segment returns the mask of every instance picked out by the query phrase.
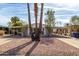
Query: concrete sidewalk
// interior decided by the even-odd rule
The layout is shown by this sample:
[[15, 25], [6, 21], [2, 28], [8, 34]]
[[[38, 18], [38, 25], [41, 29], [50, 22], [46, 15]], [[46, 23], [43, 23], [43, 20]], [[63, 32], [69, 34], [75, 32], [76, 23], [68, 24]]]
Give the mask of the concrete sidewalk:
[[56, 38], [58, 39], [74, 47], [79, 48], [79, 40], [78, 39], [70, 38]]
[[12, 40], [0, 38], [0, 45], [2, 45], [6, 43], [13, 41]]

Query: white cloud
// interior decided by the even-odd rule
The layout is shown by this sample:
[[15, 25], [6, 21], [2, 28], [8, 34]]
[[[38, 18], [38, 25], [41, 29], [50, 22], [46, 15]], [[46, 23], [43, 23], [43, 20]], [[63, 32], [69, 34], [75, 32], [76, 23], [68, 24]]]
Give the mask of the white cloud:
[[[77, 8], [79, 8], [79, 4], [74, 5], [76, 4], [69, 4], [71, 5], [67, 4], [59, 3], [54, 3], [54, 4], [58, 6], [58, 7], [53, 6], [53, 3], [51, 4], [52, 5], [46, 4], [45, 3], [44, 8], [49, 9], [49, 8], [57, 11], [60, 10], [66, 10], [75, 11], [79, 11]], [[40, 6], [39, 7], [40, 9]], [[60, 7], [61, 6], [63, 7]]]
[[45, 0], [41, 1], [41, 0], [38, 2], [42, 1], [40, 2], [52, 3], [58, 3], [69, 4], [70, 6], [70, 2], [72, 4], [78, 4], [79, 3], [78, 0]]
[[10, 18], [0, 15], [0, 25], [7, 26], [8, 25], [8, 21], [10, 21]]
[[63, 23], [69, 23], [70, 19], [56, 19], [56, 22], [59, 21]]
[[5, 7], [0, 9], [0, 14], [25, 14], [26, 12], [24, 11], [28, 11], [26, 9], [22, 9], [22, 7]]
[[56, 21], [56, 26], [63, 26], [67, 23], [69, 23], [70, 19], [56, 19], [55, 23]]

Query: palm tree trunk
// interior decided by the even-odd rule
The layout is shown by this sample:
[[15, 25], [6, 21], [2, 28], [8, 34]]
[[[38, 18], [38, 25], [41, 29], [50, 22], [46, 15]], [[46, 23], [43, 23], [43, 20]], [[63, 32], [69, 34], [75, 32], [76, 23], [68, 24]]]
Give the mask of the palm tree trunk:
[[41, 3], [41, 8], [40, 19], [39, 28], [41, 31], [42, 26], [42, 22], [43, 14], [43, 3]]
[[37, 3], [34, 3], [34, 8], [35, 20], [35, 24], [36, 28], [34, 29], [36, 29], [35, 32], [37, 32], [37, 18], [38, 10]]
[[32, 28], [31, 23], [30, 12], [30, 8], [29, 3], [27, 3], [28, 15], [28, 20], [29, 24], [30, 34], [32, 33]]
[[32, 29], [30, 16], [30, 12], [29, 3], [27, 3], [28, 14], [29, 26], [31, 35], [32, 41], [40, 41], [40, 33], [42, 26], [42, 22], [43, 10], [43, 2], [41, 5], [41, 10], [40, 17], [40, 21], [39, 28], [40, 30], [37, 29], [37, 18], [38, 10], [37, 3], [34, 3], [34, 8], [35, 20], [36, 29], [35, 32], [35, 36], [31, 33], [33, 32]]
[[34, 3], [34, 8], [35, 20], [35, 26], [36, 24], [35, 33], [35, 41], [40, 41], [39, 38], [38, 33], [38, 31], [37, 24], [38, 26], [37, 22], [38, 10], [37, 3]]
[[41, 3], [41, 8], [40, 19], [39, 28], [36, 33], [35, 36], [36, 34], [36, 41], [40, 41], [40, 37], [42, 25], [42, 21], [43, 11], [43, 3]]

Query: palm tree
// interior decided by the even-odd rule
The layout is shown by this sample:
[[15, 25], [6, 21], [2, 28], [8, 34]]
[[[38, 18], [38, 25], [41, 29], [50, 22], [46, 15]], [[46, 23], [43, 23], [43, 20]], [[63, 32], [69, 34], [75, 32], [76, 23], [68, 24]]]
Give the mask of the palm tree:
[[27, 3], [28, 15], [29, 26], [31, 38], [32, 38], [32, 41], [36, 40], [35, 39], [32, 29], [31, 22], [30, 12], [30, 8], [29, 3]]
[[35, 27], [36, 30], [35, 31], [35, 36], [34, 40], [36, 41], [40, 41], [40, 33], [42, 26], [42, 18], [43, 14], [42, 16], [43, 12], [43, 2], [41, 5], [41, 10], [40, 17], [40, 21], [39, 28], [37, 28], [37, 22], [38, 10], [37, 3], [34, 3], [34, 8], [35, 20], [36, 29]]
[[43, 28], [42, 27], [42, 20], [43, 16], [42, 18], [43, 14], [43, 5], [45, 4], [41, 3], [41, 9], [40, 18], [39, 29]]
[[[40, 41], [40, 33], [38, 29], [37, 31], [37, 20], [38, 10], [37, 3], [34, 3], [34, 9], [35, 19], [35, 23], [36, 27], [35, 30], [36, 28], [35, 33], [33, 33], [31, 24], [30, 13], [29, 3], [27, 3], [28, 14], [29, 26], [31, 35], [32, 41]], [[43, 28], [42, 27], [42, 22], [43, 10], [43, 4], [42, 2], [41, 7], [40, 20], [39, 29]], [[40, 29], [40, 31], [41, 31], [41, 30]], [[34, 35], [35, 35], [35, 36], [34, 37]]]
[[32, 33], [32, 28], [31, 24], [30, 13], [30, 7], [28, 2], [27, 5], [28, 13], [28, 17], [29, 25], [30, 33]]
[[38, 7], [37, 3], [34, 3], [34, 8], [35, 20], [35, 26], [36, 24], [35, 33], [35, 41], [40, 41], [39, 38], [39, 37], [38, 34], [39, 36], [37, 25], [38, 25], [37, 22], [38, 10], [38, 9], [37, 5]]
[[37, 32], [37, 22], [38, 10], [37, 3], [34, 3], [34, 11], [35, 17], [35, 21], [36, 29], [35, 27], [36, 31], [34, 32]]
[[37, 41], [40, 41], [40, 37], [42, 25], [42, 20], [43, 16], [42, 18], [43, 14], [43, 3], [41, 3], [41, 7], [40, 18], [39, 28], [36, 33], [36, 37]]

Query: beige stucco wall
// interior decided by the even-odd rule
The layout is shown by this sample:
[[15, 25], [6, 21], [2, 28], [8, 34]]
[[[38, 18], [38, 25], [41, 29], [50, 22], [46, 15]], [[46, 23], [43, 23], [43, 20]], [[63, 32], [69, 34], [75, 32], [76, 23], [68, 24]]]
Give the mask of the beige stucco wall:
[[4, 30], [0, 30], [0, 36], [2, 36], [6, 33], [5, 32]]

